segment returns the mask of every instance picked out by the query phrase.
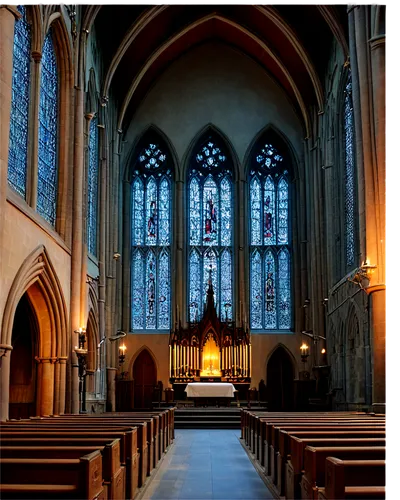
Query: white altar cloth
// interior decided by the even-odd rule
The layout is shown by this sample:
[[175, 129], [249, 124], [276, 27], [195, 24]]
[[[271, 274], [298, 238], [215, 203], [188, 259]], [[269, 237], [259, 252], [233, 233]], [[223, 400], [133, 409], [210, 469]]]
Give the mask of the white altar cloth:
[[196, 382], [193, 383], [188, 383], [185, 391], [188, 397], [234, 397], [234, 392], [238, 392], [237, 391], [232, 383]]

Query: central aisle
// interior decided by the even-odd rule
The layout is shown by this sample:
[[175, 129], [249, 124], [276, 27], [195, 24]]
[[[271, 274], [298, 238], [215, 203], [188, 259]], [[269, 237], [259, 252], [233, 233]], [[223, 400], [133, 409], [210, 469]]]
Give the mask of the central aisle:
[[165, 500], [169, 499], [190, 500], [206, 500], [210, 499], [227, 500], [239, 499], [244, 500], [257, 500], [274, 498], [256, 471], [239, 441], [240, 430], [177, 429], [175, 433], [175, 444], [165, 457], [163, 462], [141, 499]]

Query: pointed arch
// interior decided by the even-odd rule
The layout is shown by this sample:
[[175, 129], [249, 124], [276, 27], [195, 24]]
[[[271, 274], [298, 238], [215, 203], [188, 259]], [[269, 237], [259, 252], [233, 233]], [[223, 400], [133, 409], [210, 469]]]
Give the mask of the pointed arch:
[[[254, 139], [246, 154], [246, 167], [249, 192], [247, 193], [249, 219], [249, 252], [251, 256], [250, 271], [251, 275], [250, 284], [250, 296], [252, 301], [253, 319], [251, 323], [251, 328], [261, 330], [271, 331], [278, 330], [290, 331], [292, 326], [291, 273], [291, 244], [290, 191], [289, 180], [293, 175], [293, 169], [291, 163], [291, 154], [287, 145], [272, 126], [268, 124]], [[257, 266], [253, 256], [260, 254], [263, 261], [258, 264], [260, 274], [256, 275], [253, 268]], [[258, 302], [253, 302], [254, 298], [261, 295], [261, 313], [257, 308]]]
[[[131, 248], [130, 272], [131, 276], [131, 328], [142, 330], [166, 330], [170, 327], [171, 315], [171, 283], [173, 219], [173, 179], [176, 165], [164, 134], [157, 127], [149, 126], [138, 138], [131, 152], [129, 166], [125, 171], [126, 184], [130, 186], [130, 192], [125, 192], [125, 203], [131, 207], [131, 220], [124, 223], [130, 238], [126, 246]], [[139, 258], [138, 250], [143, 257]]]
[[176, 150], [171, 141], [165, 132], [155, 124], [150, 124], [141, 131], [137, 136], [133, 143], [129, 154], [128, 154], [123, 176], [126, 181], [131, 182], [132, 177], [140, 150], [150, 141], [158, 141], [163, 149], [168, 155], [169, 167], [172, 173], [172, 178], [177, 180], [179, 177], [179, 163]]
[[136, 351], [132, 357], [129, 362], [129, 367], [128, 369], [129, 373], [132, 373], [134, 364], [138, 357], [143, 351], [147, 351], [152, 359], [156, 367], [157, 373], [159, 372], [159, 363], [154, 353], [151, 349], [151, 348], [144, 344]]
[[259, 130], [249, 145], [244, 156], [243, 164], [244, 168], [245, 178], [248, 178], [251, 168], [251, 160], [255, 150], [261, 143], [271, 143], [278, 149], [284, 160], [284, 166], [286, 170], [288, 170], [290, 180], [301, 179], [301, 173], [305, 170], [300, 168], [300, 159], [298, 154], [292, 143], [284, 133], [272, 123], [269, 123]]
[[63, 292], [59, 281], [50, 259], [44, 246], [40, 245], [27, 257], [17, 273], [10, 290], [6, 303], [3, 317], [1, 337], [3, 344], [11, 345], [12, 327], [16, 308], [20, 299], [25, 292], [36, 282], [47, 298], [48, 304], [53, 312], [54, 318], [51, 328], [51, 339], [56, 340], [56, 345], [52, 345], [51, 354], [54, 356], [67, 356], [68, 349], [67, 342], [67, 311]]
[[183, 156], [182, 163], [184, 170], [182, 173], [182, 177], [185, 183], [186, 182], [190, 173], [190, 164], [192, 159], [202, 142], [206, 141], [208, 136], [214, 136], [220, 141], [228, 154], [233, 175], [233, 180], [238, 180], [240, 177], [240, 163], [235, 150], [231, 141], [219, 127], [211, 123], [208, 123], [198, 131], [192, 140]]
[[278, 342], [270, 351], [267, 356], [265, 362], [265, 371], [266, 369], [269, 361], [277, 349], [282, 348], [291, 360], [293, 367], [294, 370], [296, 370], [298, 365], [296, 358], [288, 347], [284, 344], [280, 342]]

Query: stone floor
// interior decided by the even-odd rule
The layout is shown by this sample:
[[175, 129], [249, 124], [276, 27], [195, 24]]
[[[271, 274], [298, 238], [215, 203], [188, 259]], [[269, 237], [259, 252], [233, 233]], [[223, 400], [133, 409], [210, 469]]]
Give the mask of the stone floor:
[[240, 430], [214, 430], [192, 429], [177, 429], [175, 433], [175, 443], [164, 459], [149, 485], [145, 490], [141, 500], [165, 500], [169, 499], [184, 500], [233, 500], [237, 499], [246, 500], [272, 499], [274, 498], [256, 471], [239, 441]]

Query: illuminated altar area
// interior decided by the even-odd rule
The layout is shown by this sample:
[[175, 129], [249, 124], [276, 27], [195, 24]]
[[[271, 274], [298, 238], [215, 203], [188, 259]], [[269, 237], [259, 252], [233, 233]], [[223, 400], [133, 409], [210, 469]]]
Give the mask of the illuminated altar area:
[[184, 398], [184, 389], [189, 382], [229, 382], [234, 383], [239, 392], [239, 396], [245, 398], [246, 390], [250, 387], [251, 377], [251, 349], [250, 334], [241, 327], [237, 327], [233, 322], [223, 322], [218, 318], [215, 308], [213, 297], [213, 288], [210, 280], [203, 318], [198, 322], [190, 323], [188, 328], [183, 328], [179, 325], [171, 332], [169, 344], [170, 368], [170, 381], [173, 385], [176, 399]]

